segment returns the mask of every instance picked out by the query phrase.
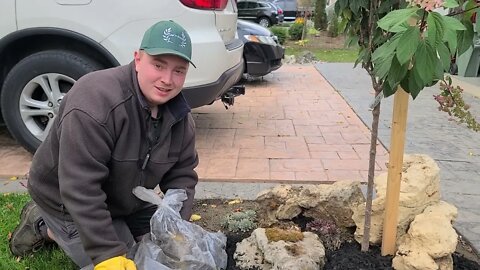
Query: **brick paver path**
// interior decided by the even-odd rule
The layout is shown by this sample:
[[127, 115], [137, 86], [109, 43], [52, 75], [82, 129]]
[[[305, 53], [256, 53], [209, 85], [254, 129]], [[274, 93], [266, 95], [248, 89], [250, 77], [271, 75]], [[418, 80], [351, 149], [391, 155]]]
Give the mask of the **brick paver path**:
[[[313, 66], [286, 65], [259, 81], [247, 83], [246, 95], [237, 98], [234, 106], [226, 110], [220, 102], [193, 110], [197, 128], [197, 147], [200, 158], [198, 170], [201, 179], [209, 181], [290, 182], [296, 183], [321, 182], [330, 182], [340, 180], [347, 180], [367, 181], [368, 153], [370, 142], [370, 132], [345, 101], [318, 72]], [[388, 159], [388, 155], [383, 145], [378, 145], [376, 170], [386, 171], [385, 163]]]
[[[290, 182], [295, 183], [328, 182], [343, 180], [367, 181], [368, 153], [370, 138], [369, 130], [337, 92], [325, 80], [313, 66], [286, 65], [259, 81], [248, 83], [245, 96], [238, 97], [234, 106], [226, 110], [221, 102], [193, 110], [193, 114], [197, 125], [197, 148], [201, 159], [197, 171], [202, 181], [263, 182]], [[16, 176], [21, 178], [27, 173], [31, 160], [31, 155], [9, 139], [3, 126], [0, 136], [0, 178], [7, 179]], [[377, 145], [377, 164], [376, 169], [386, 171], [387, 152], [382, 145]]]

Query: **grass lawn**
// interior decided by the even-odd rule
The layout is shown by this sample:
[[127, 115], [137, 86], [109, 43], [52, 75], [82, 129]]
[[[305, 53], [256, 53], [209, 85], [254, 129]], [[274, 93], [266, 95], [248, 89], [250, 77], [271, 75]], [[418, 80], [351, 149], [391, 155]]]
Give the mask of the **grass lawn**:
[[320, 61], [325, 62], [349, 62], [353, 63], [358, 57], [358, 51], [354, 49], [333, 49], [311, 48], [307, 48], [299, 46], [287, 46], [285, 54], [288, 55], [297, 55], [306, 50], [310, 51], [315, 54], [316, 58]]
[[5, 270], [42, 270], [46, 269], [51, 270], [68, 270], [77, 268], [73, 263], [61, 250], [54, 246], [43, 248], [33, 255], [20, 259], [12, 255], [9, 249], [9, 238], [19, 221], [19, 216], [24, 204], [30, 200], [30, 197], [26, 194], [15, 194], [0, 194], [0, 218], [1, 222], [0, 227], [0, 236], [2, 240], [0, 243], [0, 269]]
[[309, 34], [306, 38], [306, 42], [303, 46], [292, 40], [287, 39], [284, 45], [286, 50], [285, 55], [298, 55], [305, 51], [309, 51], [313, 53], [319, 61], [326, 62], [347, 62], [354, 63], [358, 56], [358, 48], [345, 48], [345, 40], [346, 38], [343, 34], [336, 37], [330, 37], [326, 31], [321, 31], [316, 34]]

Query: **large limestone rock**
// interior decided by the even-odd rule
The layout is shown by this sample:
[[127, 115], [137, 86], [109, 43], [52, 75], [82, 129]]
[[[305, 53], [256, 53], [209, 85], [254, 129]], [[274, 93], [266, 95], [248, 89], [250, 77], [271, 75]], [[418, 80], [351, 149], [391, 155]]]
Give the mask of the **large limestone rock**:
[[[399, 212], [397, 234], [398, 239], [404, 235], [411, 221], [427, 207], [438, 202], [440, 198], [439, 168], [433, 159], [426, 155], [405, 155], [404, 160], [400, 191], [399, 204]], [[372, 203], [372, 213], [370, 233], [370, 242], [377, 244], [381, 242], [382, 237], [381, 233], [383, 229], [384, 208], [385, 202], [388, 172], [375, 177], [375, 185], [376, 197]], [[363, 237], [365, 213], [365, 204], [361, 204], [353, 210], [353, 219], [357, 227], [355, 237], [359, 243]]]
[[259, 228], [254, 230], [251, 236], [238, 243], [234, 256], [236, 262], [236, 266], [241, 269], [284, 270], [298, 269], [307, 270], [315, 270], [322, 269], [325, 263], [325, 250], [321, 242], [316, 234], [309, 232], [303, 232], [304, 239], [295, 243], [282, 241], [269, 241], [265, 233], [265, 228]]
[[452, 225], [453, 220], [457, 217], [457, 209], [453, 206], [445, 202], [441, 201], [435, 205], [426, 208], [424, 212], [416, 216], [407, 233], [399, 241], [399, 247], [392, 263], [395, 270], [449, 270], [453, 269], [453, 262], [451, 254], [456, 250], [458, 236]]
[[333, 219], [338, 227], [353, 227], [355, 223], [352, 218], [354, 208], [359, 204], [363, 204], [365, 199], [361, 191], [359, 182], [344, 181], [340, 181], [333, 184], [313, 185], [307, 185], [299, 187], [294, 187], [287, 185], [283, 185], [277, 186], [272, 189], [266, 190], [259, 193], [256, 199], [260, 206], [260, 214], [266, 217], [267, 221], [267, 226], [274, 224], [280, 220], [290, 220], [301, 214], [314, 219]]

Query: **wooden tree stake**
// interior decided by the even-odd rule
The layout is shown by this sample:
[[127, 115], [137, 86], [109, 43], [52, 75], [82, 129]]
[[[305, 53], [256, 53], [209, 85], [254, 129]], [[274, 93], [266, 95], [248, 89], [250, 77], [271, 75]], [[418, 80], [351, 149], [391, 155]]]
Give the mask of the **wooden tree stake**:
[[400, 193], [400, 186], [402, 173], [404, 149], [405, 142], [406, 124], [408, 108], [409, 94], [399, 87], [395, 93], [394, 97], [394, 101], [392, 125], [390, 152], [388, 168], [388, 175], [385, 205], [385, 213], [383, 225], [382, 244], [381, 252], [382, 256], [395, 254], [396, 248], [396, 239], [398, 220], [399, 199]]

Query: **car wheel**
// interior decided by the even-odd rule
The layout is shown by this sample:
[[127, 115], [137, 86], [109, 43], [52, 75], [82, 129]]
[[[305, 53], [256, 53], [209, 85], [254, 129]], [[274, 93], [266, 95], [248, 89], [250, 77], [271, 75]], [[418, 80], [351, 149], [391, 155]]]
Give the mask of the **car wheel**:
[[57, 115], [60, 104], [64, 96], [78, 79], [85, 74], [95, 70], [100, 69], [100, 65], [85, 57], [68, 51], [52, 50], [33, 54], [25, 58], [12, 68], [8, 74], [4, 82], [1, 95], [1, 107], [4, 120], [12, 136], [24, 147], [30, 152], [34, 152], [46, 137]]
[[266, 17], [261, 17], [258, 22], [261, 26], [268, 28], [271, 24], [269, 19]]

